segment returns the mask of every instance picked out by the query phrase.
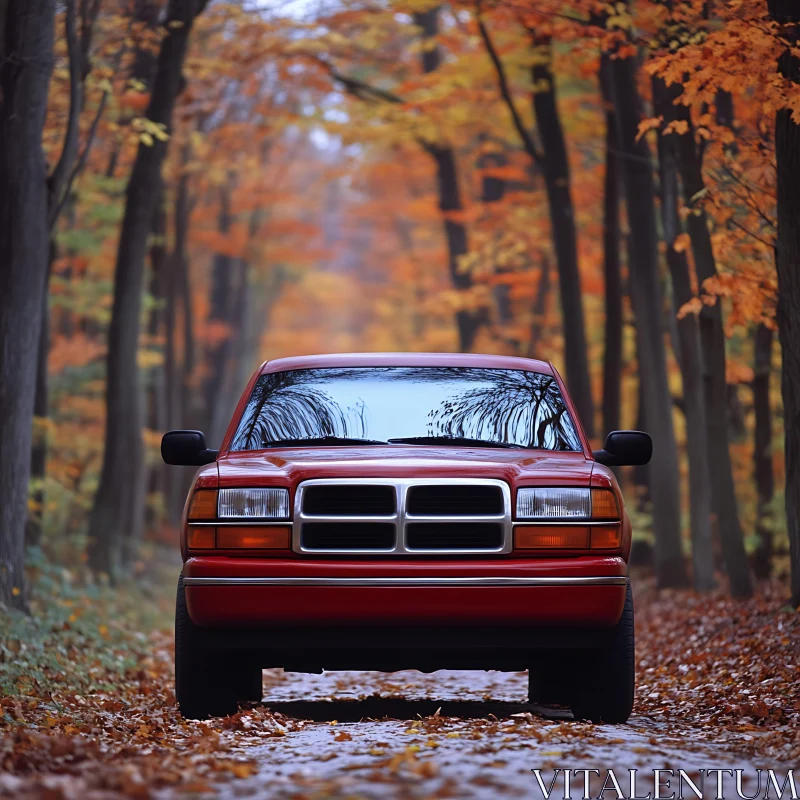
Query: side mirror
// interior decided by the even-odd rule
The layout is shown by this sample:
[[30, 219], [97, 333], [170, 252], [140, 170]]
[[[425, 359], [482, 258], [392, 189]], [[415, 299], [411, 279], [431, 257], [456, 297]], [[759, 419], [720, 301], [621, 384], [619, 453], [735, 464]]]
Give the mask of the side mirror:
[[167, 465], [200, 466], [216, 461], [219, 450], [207, 450], [205, 437], [202, 432], [194, 430], [178, 430], [165, 433], [162, 438], [161, 447], [162, 458]]
[[647, 433], [639, 431], [614, 431], [609, 433], [605, 441], [604, 449], [594, 451], [593, 455], [596, 461], [610, 467], [646, 465], [651, 460], [653, 447], [651, 437]]

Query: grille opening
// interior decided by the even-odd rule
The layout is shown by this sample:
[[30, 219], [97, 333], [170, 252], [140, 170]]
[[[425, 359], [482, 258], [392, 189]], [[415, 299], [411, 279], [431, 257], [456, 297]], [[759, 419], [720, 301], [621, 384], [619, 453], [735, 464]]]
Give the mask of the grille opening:
[[333, 516], [358, 515], [364, 516], [393, 515], [396, 510], [396, 492], [393, 486], [370, 485], [319, 485], [306, 487], [303, 492], [303, 513], [310, 515]]
[[310, 550], [323, 550], [340, 549], [353, 550], [392, 549], [395, 544], [395, 525], [391, 523], [309, 522], [304, 522], [302, 528], [301, 539], [303, 548]]
[[492, 550], [501, 548], [503, 544], [503, 525], [496, 523], [486, 523], [455, 522], [451, 523], [409, 523], [406, 528], [406, 546], [410, 549], [439, 549], [456, 550], [481, 549]]
[[504, 498], [500, 486], [472, 485], [421, 485], [409, 487], [406, 505], [408, 514], [424, 516], [443, 516], [502, 515], [504, 511]]

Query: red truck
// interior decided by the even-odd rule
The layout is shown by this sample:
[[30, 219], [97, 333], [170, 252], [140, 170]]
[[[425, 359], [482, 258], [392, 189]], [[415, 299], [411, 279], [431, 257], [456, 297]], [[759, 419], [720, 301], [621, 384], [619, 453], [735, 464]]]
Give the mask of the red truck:
[[634, 684], [633, 607], [627, 569], [632, 530], [612, 467], [648, 463], [653, 449], [649, 435], [636, 431], [610, 432], [602, 450], [592, 452], [563, 381], [551, 363], [505, 356], [394, 353], [310, 356], [273, 360], [259, 368], [244, 391], [219, 450], [209, 450], [200, 431], [172, 431], [163, 436], [161, 451], [167, 464], [199, 466], [185, 506], [181, 535], [183, 566], [176, 602], [176, 694], [182, 716], [196, 718], [232, 713], [240, 701], [262, 699], [261, 668], [282, 668], [288, 671], [487, 669], [529, 672], [529, 700], [570, 706], [575, 717], [624, 723], [632, 711]]

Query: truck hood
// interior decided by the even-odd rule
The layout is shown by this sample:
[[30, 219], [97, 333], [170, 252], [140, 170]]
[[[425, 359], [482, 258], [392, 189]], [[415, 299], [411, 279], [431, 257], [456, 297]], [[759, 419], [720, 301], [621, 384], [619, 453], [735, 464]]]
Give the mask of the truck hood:
[[564, 452], [487, 448], [416, 446], [393, 445], [389, 446], [283, 448], [279, 450], [244, 451], [225, 454], [217, 461], [220, 487], [267, 486], [283, 485], [293, 488], [302, 481], [314, 478], [432, 478], [443, 477], [492, 478], [504, 480], [511, 485], [541, 485], [588, 486], [594, 463], [579, 452]]

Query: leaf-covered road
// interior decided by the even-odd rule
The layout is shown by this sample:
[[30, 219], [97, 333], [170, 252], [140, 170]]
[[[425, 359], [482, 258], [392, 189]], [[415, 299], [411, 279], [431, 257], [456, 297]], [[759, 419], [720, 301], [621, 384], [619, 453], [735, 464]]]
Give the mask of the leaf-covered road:
[[[75, 628], [96, 625], [98, 604], [68, 605], [69, 618], [53, 627], [52, 658], [27, 676], [17, 671], [16, 689], [0, 698], [0, 796], [76, 800], [127, 796], [168, 798], [196, 796], [287, 798], [542, 797], [531, 769], [541, 769], [548, 783], [554, 768], [614, 770], [624, 778], [628, 769], [640, 769], [645, 781], [639, 793], [653, 792], [651, 769], [684, 769], [697, 780], [699, 769], [745, 769], [753, 777], [753, 766], [785, 770], [800, 765], [800, 614], [780, 609], [785, 590], [775, 584], [762, 585], [756, 599], [735, 602], [719, 592], [707, 597], [688, 592], [655, 592], [646, 580], [636, 584], [637, 624], [637, 690], [634, 716], [626, 726], [607, 726], [573, 721], [568, 713], [525, 705], [525, 675], [483, 672], [286, 674], [277, 670], [264, 673], [264, 700], [228, 718], [189, 723], [178, 716], [173, 696], [171, 631], [155, 630], [148, 637], [126, 627], [112, 614], [98, 646]], [[32, 646], [23, 639], [6, 638], [1, 652], [19, 663]], [[573, 779], [573, 798], [582, 796], [581, 778]], [[730, 781], [723, 797], [737, 796]], [[755, 785], [745, 784], [745, 793], [755, 795]], [[113, 664], [133, 664], [120, 672]]]
[[[643, 795], [652, 789], [652, 768], [684, 768], [694, 779], [702, 768], [742, 768], [755, 775], [750, 758], [737, 753], [735, 736], [722, 745], [695, 740], [691, 727], [637, 714], [625, 727], [573, 722], [569, 713], [529, 706], [523, 702], [527, 682], [524, 674], [449, 671], [426, 675], [408, 671], [385, 676], [379, 673], [340, 673], [276, 676], [266, 701], [272, 710], [308, 722], [286, 736], [257, 745], [248, 753], [256, 762], [259, 771], [236, 787], [236, 796], [420, 798], [437, 797], [542, 797], [531, 769], [540, 768], [547, 785], [555, 768], [615, 769], [616, 775], [627, 780], [629, 768], [638, 768]], [[579, 796], [583, 777], [571, 779]], [[596, 776], [592, 784], [595, 795], [601, 786]]]

